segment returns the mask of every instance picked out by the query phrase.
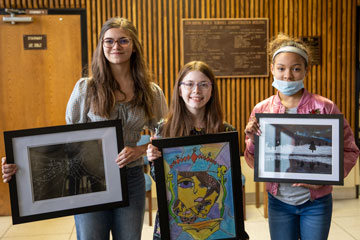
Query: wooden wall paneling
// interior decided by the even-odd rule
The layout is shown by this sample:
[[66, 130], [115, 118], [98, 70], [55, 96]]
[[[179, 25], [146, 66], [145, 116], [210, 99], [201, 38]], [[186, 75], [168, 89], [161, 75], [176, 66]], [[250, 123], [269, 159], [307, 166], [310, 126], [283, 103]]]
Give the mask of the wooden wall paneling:
[[[313, 6], [314, 1], [310, 0], [309, 0], [308, 5], [309, 9], [310, 8], [307, 12], [309, 13], [310, 11], [310, 14], [308, 14], [308, 30], [306, 35], [304, 36], [314, 36], [314, 31], [315, 33], [316, 26], [313, 25], [317, 22], [315, 22], [316, 15], [313, 14], [315, 10], [316, 13], [316, 7]], [[311, 81], [308, 81], [310, 86], [311, 92], [316, 92], [316, 80], [317, 82], [316, 76], [316, 72], [317, 68], [315, 65], [314, 67], [309, 74], [311, 78], [309, 80]], [[304, 10], [305, 12], [305, 9]]]
[[[235, 115], [235, 122], [233, 122], [234, 125], [239, 133], [239, 140], [244, 139], [244, 132], [240, 130], [244, 128], [244, 127], [245, 121], [246, 116], [238, 114], [237, 113], [241, 112], [241, 109], [243, 109], [241, 105], [241, 98], [242, 100], [245, 96], [245, 94], [243, 94], [241, 90], [241, 85], [239, 80], [238, 82], [236, 78], [235, 82], [236, 86], [235, 90], [236, 89], [235, 111], [236, 111], [234, 115]], [[241, 141], [239, 141], [241, 147]]]
[[126, 1], [126, 10], [125, 14], [126, 18], [127, 18], [133, 22], [132, 9], [132, 2], [134, 1], [130, 0], [132, 1], [128, 0], [124, 0]]
[[[265, 6], [267, 11], [266, 12], [267, 16], [269, 19], [268, 23], [269, 25], [269, 36], [272, 37], [272, 34], [274, 30], [273, 28], [274, 18], [273, 16], [274, 12], [273, 7], [274, 9], [274, 1], [270, 0], [269, 0], [268, 4]], [[269, 40], [270, 42], [270, 39]]]
[[[105, 23], [107, 19], [106, 4], [107, 0], [103, 0], [98, 2], [99, 6], [99, 11], [100, 15], [99, 19], [101, 23], [99, 26], [101, 26]], [[100, 36], [100, 31], [101, 27], [100, 29], [99, 27], [98, 36]]]
[[331, 34], [331, 41], [332, 39], [331, 46], [331, 50], [332, 54], [331, 55], [331, 73], [330, 78], [331, 76], [332, 88], [331, 97], [335, 102], [336, 100], [336, 90], [340, 90], [338, 89], [336, 89], [336, 82], [335, 84], [336, 76], [336, 32], [335, 30], [337, 26], [336, 25], [336, 2], [333, 2], [331, 7], [332, 13], [331, 17], [332, 23], [333, 28], [330, 30], [329, 34]]
[[169, 91], [169, 80], [170, 82], [169, 73], [169, 54], [170, 56], [169, 47], [169, 33], [170, 27], [168, 26], [171, 26], [169, 21], [170, 21], [168, 9], [168, 5], [166, 4], [170, 1], [163, 1], [163, 9], [164, 13], [163, 20], [163, 37], [164, 35], [163, 42], [163, 48], [164, 52], [163, 57], [164, 60], [163, 65], [164, 76], [163, 80], [163, 84], [164, 88], [163, 89], [166, 95], [166, 96], [170, 96], [171, 94]]
[[332, 92], [332, 97], [333, 99], [338, 105], [341, 109], [341, 105], [339, 104], [336, 92], [342, 90], [336, 87], [338, 87], [335, 81], [336, 81], [337, 77], [337, 71], [336, 73], [337, 67], [337, 43], [338, 45], [337, 36], [337, 32], [336, 30], [338, 26], [337, 21], [337, 1], [333, 1], [332, 6], [332, 17], [331, 15], [333, 27], [331, 31], [332, 41], [332, 47], [331, 45], [332, 53], [331, 61], [332, 68], [332, 72], [331, 76], [332, 80], [331, 80], [333, 85]]
[[[206, 18], [211, 18], [211, 9], [213, 9], [209, 6], [211, 6], [211, 1], [214, 1], [212, 0], [206, 0], [206, 7], [207, 5], [206, 9], [205, 7], [203, 8], [205, 12], [205, 15], [202, 15]], [[180, 1], [179, 3], [180, 5], [182, 1]]]
[[285, 20], [286, 31], [289, 35], [293, 36], [294, 35], [293, 28], [293, 19], [294, 15], [293, 6], [293, 0], [289, 0], [288, 2], [288, 6], [289, 7], [285, 8], [285, 16], [287, 19], [287, 21]]
[[326, 55], [327, 63], [327, 76], [329, 85], [327, 86], [329, 89], [329, 94], [328, 98], [332, 99], [334, 97], [335, 85], [332, 84], [333, 78], [332, 79], [333, 74], [332, 70], [333, 66], [333, 62], [332, 60], [334, 52], [333, 49], [333, 42], [332, 29], [334, 24], [333, 19], [333, 4], [332, 2], [328, 2], [328, 15], [327, 13], [328, 21], [328, 25], [326, 35], [328, 40], [326, 52], [327, 52], [327, 57]]
[[[119, 16], [130, 19], [138, 29], [140, 38], [144, 47], [144, 53], [155, 80], [162, 88], [168, 101], [170, 100], [177, 74], [181, 66], [180, 22], [182, 18], [227, 18], [231, 17], [252, 18], [262, 17], [269, 18], [269, 39], [281, 32], [297, 37], [304, 36], [321, 36], [322, 64], [314, 67], [306, 81], [306, 86], [310, 91], [320, 94], [333, 100], [343, 112], [353, 127], [354, 126], [355, 116], [354, 108], [355, 96], [354, 54], [353, 47], [355, 40], [355, 6], [359, 5], [360, 0], [318, 0], [307, 0], [303, 1], [289, 0], [201, 0], [197, 1], [193, 0], [168, 1], [158, 0], [124, 0], [120, 1], [102, 0], [10, 0], [0, 0], [0, 7], [27, 8], [86, 8], [87, 16], [89, 64], [92, 54], [96, 47], [102, 24], [110, 17]], [[219, 87], [222, 104], [227, 120], [238, 129], [243, 152], [243, 131], [248, 120], [249, 114], [256, 103], [268, 97], [276, 92], [272, 86], [272, 77], [270, 72], [269, 77], [261, 78], [234, 78], [218, 79], [217, 83]]]
[[272, 32], [274, 36], [276, 36], [278, 32], [278, 28], [279, 24], [278, 17], [279, 13], [278, 15], [279, 6], [278, 1], [280, 0], [274, 0], [274, 6], [272, 10], [273, 12], [273, 22], [272, 20], [273, 26], [273, 30]]
[[264, 6], [267, 6], [268, 4], [268, 0], [262, 1], [260, 0], [259, 12], [259, 16], [261, 16], [267, 18], [267, 17], [264, 11]]
[[27, 8], [33, 8], [32, 1], [31, 0], [27, 0]]
[[236, 106], [237, 102], [236, 101], [238, 97], [236, 86], [237, 79], [230, 79], [230, 85], [231, 99], [230, 103], [231, 107], [230, 113], [231, 111], [231, 121], [230, 121], [236, 129], [238, 129], [236, 125], [237, 122], [236, 117], [237, 113]]
[[153, 41], [153, 67], [152, 72], [153, 70], [155, 78], [157, 82], [158, 84], [159, 82], [159, 77], [158, 79], [159, 74], [158, 69], [158, 47], [158, 30], [157, 17], [158, 11], [157, 4], [157, 0], [152, 0], [153, 25], [152, 37]]
[[233, 91], [233, 89], [231, 89], [231, 79], [227, 78], [225, 79], [223, 79], [224, 87], [222, 90], [224, 95], [225, 97], [226, 95], [226, 102], [224, 103], [226, 107], [226, 114], [227, 116], [226, 121], [228, 122], [232, 122], [231, 115], [232, 115], [231, 108], [231, 103]]
[[224, 94], [225, 82], [221, 79], [217, 79], [217, 81], [220, 97], [221, 95], [221, 104], [223, 111], [225, 121], [227, 119], [227, 115], [226, 100], [226, 94]]
[[[181, 47], [180, 40], [181, 39], [180, 30], [181, 15], [180, 12], [182, 7], [182, 3], [176, 4], [176, 1], [173, 2], [175, 2], [174, 7], [174, 41], [175, 45], [174, 52], [175, 50], [174, 63], [174, 69], [172, 75], [173, 73], [173, 81], [170, 87], [171, 87], [171, 92], [173, 92], [174, 84], [176, 80], [178, 73], [180, 69], [180, 58], [181, 60], [180, 51]], [[208, 8], [203, 8], [204, 10], [204, 11]]]
[[293, 36], [298, 36], [299, 34], [299, 29], [297, 28], [299, 28], [298, 24], [299, 14], [299, 2], [296, 0], [294, 0], [294, 18], [293, 22], [294, 28], [292, 37]]
[[284, 3], [284, 0], [279, 0], [279, 8], [278, 15], [279, 13], [278, 17], [279, 15], [278, 22], [278, 28], [279, 32], [283, 32], [288, 33], [285, 31], [284, 16], [284, 11], [288, 9], [289, 8], [285, 8], [285, 4], [286, 0], [285, 1]]
[[[147, 14], [141, 14], [141, 22], [143, 34], [141, 35], [143, 36], [141, 42], [143, 46], [144, 51], [144, 55], [147, 60], [147, 64], [149, 61], [149, 36], [147, 33], [149, 32], [147, 20]], [[139, 0], [138, 0], [138, 4], [140, 7], [140, 12], [142, 13], [146, 13], [146, 11], [148, 8], [148, 1], [143, 2], [143, 3]]]
[[170, 92], [169, 96], [171, 96], [173, 91], [173, 88], [175, 80], [177, 74], [175, 65], [178, 64], [177, 59], [179, 58], [177, 50], [178, 48], [178, 34], [177, 36], [178, 28], [178, 17], [175, 15], [177, 14], [175, 10], [176, 8], [176, 4], [174, 0], [170, 0], [169, 3], [169, 19], [171, 19], [171, 26], [169, 30], [169, 42], [170, 60], [169, 77], [169, 82], [168, 80], [169, 86], [169, 92]]
[[326, 77], [327, 67], [327, 50], [326, 52], [327, 46], [327, 38], [326, 34], [328, 21], [327, 13], [327, 1], [322, 1], [321, 4], [321, 19], [319, 19], [321, 26], [321, 32], [319, 33], [321, 37], [321, 59], [322, 57], [321, 66], [321, 88], [322, 90], [321, 95], [327, 97], [329, 94], [330, 90], [327, 84], [328, 80]]
[[353, 6], [349, 9], [347, 31], [349, 37], [345, 39], [351, 39], [351, 42], [348, 42], [347, 46], [348, 58], [351, 59], [351, 64], [347, 68], [347, 74], [346, 81], [349, 82], [351, 87], [349, 91], [349, 95], [347, 95], [348, 100], [351, 102], [346, 104], [351, 105], [349, 111], [351, 115], [348, 119], [350, 122], [353, 131], [355, 131], [355, 125], [359, 126], [359, 123], [356, 123], [356, 120], [359, 113], [355, 111], [357, 106], [356, 101], [360, 101], [356, 97], [356, 92], [355, 94], [356, 88], [356, 60], [357, 62], [356, 55], [356, 37], [357, 31], [352, 31], [352, 29], [356, 29], [357, 23], [356, 21], [359, 16], [357, 16], [357, 9], [355, 0], [353, 0], [351, 6]]
[[92, 56], [92, 44], [91, 46], [92, 40], [92, 34], [91, 28], [92, 30], [91, 12], [91, 0], [86, 0], [86, 1], [85, 5], [82, 1], [82, 7], [84, 7], [86, 8], [87, 28], [88, 50], [87, 48], [88, 54], [88, 63], [86, 67], [85, 72], [88, 71], [88, 73], [90, 73], [90, 69]]
[[334, 80], [336, 87], [336, 92], [340, 92], [342, 94], [335, 94], [337, 93], [333, 94], [336, 95], [335, 99], [334, 99], [340, 108], [341, 109], [346, 110], [344, 109], [343, 108], [342, 99], [341, 99], [344, 94], [343, 89], [343, 83], [341, 83], [341, 61], [342, 63], [341, 54], [342, 47], [341, 33], [342, 25], [341, 20], [342, 20], [341, 16], [342, 12], [342, 8], [341, 3], [343, 1], [337, 0], [336, 3], [336, 17], [333, 18], [336, 19], [336, 31], [332, 31], [335, 33], [336, 37], [336, 41], [335, 56], [336, 56], [334, 66], [335, 66], [335, 70], [334, 75], [336, 78]]
[[159, 35], [158, 42], [158, 60], [157, 58], [158, 66], [158, 71], [159, 75], [158, 76], [159, 80], [159, 84], [160, 86], [163, 90], [165, 94], [165, 96], [168, 96], [166, 92], [166, 89], [164, 89], [163, 79], [164, 74], [163, 73], [163, 51], [164, 49], [163, 44], [163, 40], [162, 38], [163, 34], [162, 30], [163, 10], [162, 1], [160, 0], [158, 0], [158, 20], [157, 18], [158, 24], [158, 37]]
[[[148, 36], [150, 35], [146, 34], [146, 43], [144, 43], [144, 49], [147, 59], [148, 66], [151, 72], [152, 77], [155, 77], [153, 76], [152, 67], [153, 56], [152, 53], [152, 43], [153, 45], [152, 39], [152, 35]], [[146, 5], [144, 11], [145, 13], [146, 11], [146, 15], [143, 19], [144, 22], [143, 23], [145, 27], [145, 31], [147, 32], [151, 32], [152, 31], [151, 12], [151, 3], [150, 1], [146, 1]]]
[[[316, 35], [317, 36], [319, 36], [321, 41], [322, 41], [322, 35], [321, 37], [322, 27], [322, 14], [321, 5], [321, 1], [317, 1], [317, 11], [316, 16], [317, 14], [316, 23], [317, 28]], [[321, 67], [319, 65], [317, 68], [317, 82], [316, 80], [317, 86], [317, 91], [318, 91], [320, 95], [324, 96], [324, 91], [326, 90], [322, 88], [322, 83], [324, 80], [322, 77]], [[321, 48], [322, 48], [322, 44], [320, 41], [320, 49], [321, 53], [324, 52]], [[323, 62], [323, 59], [322, 60]]]
[[331, 98], [331, 78], [329, 77], [331, 73], [331, 53], [329, 49], [331, 50], [331, 39], [329, 35], [327, 34], [329, 29], [331, 29], [331, 20], [330, 18], [331, 14], [330, 5], [327, 1], [323, 1], [323, 13], [324, 11], [323, 18], [324, 23], [323, 30], [323, 38], [324, 38], [323, 42], [324, 46], [322, 47], [323, 53], [322, 65], [323, 67], [323, 77], [326, 81], [326, 82], [323, 86], [327, 91], [325, 97], [330, 98]]
[[[87, 5], [90, 5], [91, 13], [90, 11], [91, 16], [88, 17], [91, 17], [91, 30], [90, 34], [91, 36], [90, 41], [91, 41], [89, 45], [90, 47], [91, 57], [90, 57], [92, 60], [92, 55], [95, 49], [96, 49], [97, 39], [97, 21], [96, 17], [97, 13], [96, 9], [96, 0], [87, 0], [92, 3]], [[89, 65], [89, 73], [91, 73], [91, 65]], [[90, 62], [90, 59], [89, 60]]]
[[351, 58], [347, 58], [347, 41], [343, 41], [346, 39], [347, 25], [351, 25], [351, 23], [347, 22], [347, 14], [351, 15], [351, 10], [349, 13], [347, 10], [348, 6], [349, 7], [345, 1], [341, 2], [340, 0], [341, 8], [341, 25], [340, 23], [341, 29], [341, 48], [339, 54], [341, 58], [341, 59], [338, 64], [338, 68], [340, 68], [341, 73], [341, 79], [340, 84], [342, 88], [341, 91], [342, 93], [341, 98], [342, 106], [344, 106], [344, 112], [345, 116], [350, 114], [349, 108], [352, 104], [347, 104], [350, 94], [348, 94], [349, 84], [350, 82], [346, 81], [347, 65], [351, 64]]

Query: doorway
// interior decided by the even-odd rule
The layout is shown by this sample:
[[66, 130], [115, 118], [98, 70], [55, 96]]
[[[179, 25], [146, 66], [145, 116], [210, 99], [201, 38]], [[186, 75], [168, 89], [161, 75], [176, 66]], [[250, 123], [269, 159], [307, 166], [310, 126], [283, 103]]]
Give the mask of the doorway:
[[[0, 155], [5, 156], [3, 136], [3, 131], [60, 125], [65, 124], [65, 113], [66, 105], [76, 81], [82, 76], [82, 72], [88, 61], [87, 51], [86, 10], [65, 10], [51, 9], [29, 13], [24, 9], [19, 10], [26, 13], [17, 17], [32, 17], [33, 22], [12, 24], [1, 20], [0, 25], [0, 122]], [[10, 215], [10, 209], [8, 185], [0, 183], [0, 215]], [[9, 16], [4, 9], [0, 9], [1, 16]]]

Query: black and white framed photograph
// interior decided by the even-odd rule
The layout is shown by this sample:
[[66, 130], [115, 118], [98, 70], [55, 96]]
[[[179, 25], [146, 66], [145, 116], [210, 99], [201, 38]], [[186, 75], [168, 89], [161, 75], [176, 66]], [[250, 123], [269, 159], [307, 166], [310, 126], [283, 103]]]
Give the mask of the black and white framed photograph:
[[334, 115], [316, 114], [279, 114], [257, 113], [256, 117], [260, 125], [261, 135], [255, 137], [255, 145], [254, 180], [260, 182], [277, 182], [298, 183], [343, 185], [343, 115], [339, 114]]
[[127, 206], [128, 202], [128, 193], [125, 168], [120, 169], [115, 162], [116, 157], [123, 147], [122, 127], [121, 120], [106, 121], [49, 127], [10, 131], [4, 132], [7, 163], [16, 163], [18, 170], [9, 183], [13, 224], [22, 223], [58, 217]]
[[179, 240], [186, 239], [243, 239], [246, 235], [244, 227], [244, 218], [242, 204], [242, 185], [238, 138], [238, 132], [228, 132], [222, 133], [171, 138], [153, 139], [152, 144], [158, 147], [162, 153], [162, 157], [154, 161], [161, 233], [163, 239]]

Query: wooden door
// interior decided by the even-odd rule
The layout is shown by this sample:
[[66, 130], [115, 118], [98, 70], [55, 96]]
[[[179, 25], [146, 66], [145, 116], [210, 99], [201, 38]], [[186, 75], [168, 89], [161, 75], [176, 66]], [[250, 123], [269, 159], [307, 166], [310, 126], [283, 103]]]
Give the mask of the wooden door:
[[[81, 26], [80, 15], [32, 15], [33, 23], [19, 23], [13, 24], [0, 22], [0, 145], [0, 155], [5, 157], [3, 131], [58, 125], [65, 124], [65, 113], [66, 105], [76, 81], [81, 77], [82, 67]], [[24, 50], [24, 39], [25, 35], [37, 35], [46, 36], [46, 49], [38, 49]], [[8, 185], [0, 182], [0, 215], [11, 215]]]

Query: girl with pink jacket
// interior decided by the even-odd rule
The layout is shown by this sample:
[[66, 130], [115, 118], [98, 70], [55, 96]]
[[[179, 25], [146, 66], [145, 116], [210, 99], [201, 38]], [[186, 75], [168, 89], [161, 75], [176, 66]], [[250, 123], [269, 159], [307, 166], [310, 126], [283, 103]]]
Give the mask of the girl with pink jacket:
[[[278, 90], [277, 94], [270, 97], [257, 104], [251, 113], [250, 118], [245, 130], [246, 136], [246, 149], [244, 154], [247, 162], [250, 167], [254, 167], [254, 135], [261, 135], [261, 130], [255, 117], [255, 113], [302, 114], [342, 114], [337, 106], [330, 100], [324, 97], [308, 92], [304, 87], [304, 79], [310, 70], [311, 57], [309, 49], [303, 42], [280, 33], [270, 44], [269, 48], [272, 61], [271, 66], [271, 71], [274, 78], [272, 86]], [[269, 224], [271, 239], [281, 240], [302, 239], [316, 239], [318, 240], [327, 239], [331, 223], [332, 207], [332, 186], [328, 185], [315, 185], [300, 183], [293, 184], [289, 183], [267, 183], [266, 188], [268, 192], [268, 206]], [[344, 118], [344, 176], [347, 176], [350, 171], [355, 164], [359, 155], [359, 150], [356, 145], [352, 131], [347, 121]]]

